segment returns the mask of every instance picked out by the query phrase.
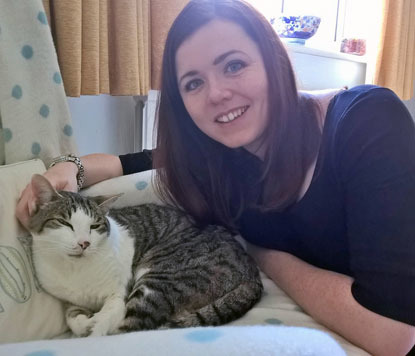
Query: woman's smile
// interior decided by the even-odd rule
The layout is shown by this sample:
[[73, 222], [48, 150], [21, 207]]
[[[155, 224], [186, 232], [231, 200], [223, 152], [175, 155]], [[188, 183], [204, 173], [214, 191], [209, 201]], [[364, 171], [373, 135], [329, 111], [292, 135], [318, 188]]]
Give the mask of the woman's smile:
[[232, 110], [227, 113], [223, 114], [222, 113], [217, 116], [215, 120], [215, 121], [220, 123], [223, 124], [227, 124], [232, 122], [238, 118], [239, 118], [248, 110], [249, 106], [243, 106]]

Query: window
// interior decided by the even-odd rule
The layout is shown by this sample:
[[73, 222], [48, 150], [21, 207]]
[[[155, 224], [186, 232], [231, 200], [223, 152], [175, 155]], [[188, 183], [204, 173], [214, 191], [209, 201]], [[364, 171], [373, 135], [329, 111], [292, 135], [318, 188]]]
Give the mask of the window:
[[347, 38], [359, 38], [367, 40], [367, 51], [373, 51], [376, 49], [381, 17], [382, 2], [378, 0], [271, 0], [247, 0], [269, 19], [274, 17], [296, 15], [313, 15], [321, 17], [321, 22], [317, 33], [310, 39], [306, 41], [307, 46], [332, 51], [339, 51], [342, 39]]

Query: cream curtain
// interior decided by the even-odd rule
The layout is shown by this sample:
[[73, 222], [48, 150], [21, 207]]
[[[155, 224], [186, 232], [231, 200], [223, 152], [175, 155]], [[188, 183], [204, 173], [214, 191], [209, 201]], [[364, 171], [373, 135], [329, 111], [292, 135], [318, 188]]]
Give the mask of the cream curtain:
[[67, 96], [94, 95], [103, 93], [114, 95], [146, 95], [150, 88], [155, 89], [159, 88], [161, 64], [165, 39], [168, 31], [174, 19], [189, 0], [42, 0], [48, 17], [54, 40], [66, 93]]
[[381, 32], [380, 45], [378, 57], [376, 63], [376, 67], [374, 79], [374, 83], [378, 85], [387, 87], [393, 90], [401, 99], [406, 100], [411, 99], [414, 93], [415, 69], [415, 0], [383, 0], [383, 24]]
[[172, 23], [179, 13], [190, 0], [151, 0], [151, 30], [152, 34], [151, 49], [152, 79], [152, 89], [159, 89], [161, 76], [161, 69], [164, 46], [168, 31], [170, 28]]

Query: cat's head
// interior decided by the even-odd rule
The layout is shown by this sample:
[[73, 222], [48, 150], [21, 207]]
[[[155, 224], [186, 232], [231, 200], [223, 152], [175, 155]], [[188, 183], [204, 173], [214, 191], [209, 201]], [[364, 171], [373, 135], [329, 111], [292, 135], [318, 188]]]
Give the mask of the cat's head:
[[73, 258], [85, 257], [96, 252], [99, 247], [108, 237], [110, 229], [109, 220], [105, 217], [110, 204], [118, 198], [118, 196], [108, 196], [84, 197], [76, 193], [62, 191], [58, 192], [54, 189], [46, 178], [41, 175], [34, 174], [31, 181], [32, 190], [36, 203], [36, 210], [29, 222], [29, 229], [37, 243], [36, 246], [43, 249], [48, 252], [56, 254], [69, 256]]

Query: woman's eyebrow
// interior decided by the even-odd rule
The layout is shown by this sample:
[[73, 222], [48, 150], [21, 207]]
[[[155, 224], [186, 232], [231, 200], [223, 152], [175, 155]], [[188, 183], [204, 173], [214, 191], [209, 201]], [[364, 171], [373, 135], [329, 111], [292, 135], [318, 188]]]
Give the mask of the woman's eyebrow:
[[220, 55], [213, 61], [213, 65], [216, 65], [223, 61], [226, 57], [232, 54], [237, 53], [242, 53], [241, 51], [235, 50], [231, 50], [229, 51], [224, 53]]

